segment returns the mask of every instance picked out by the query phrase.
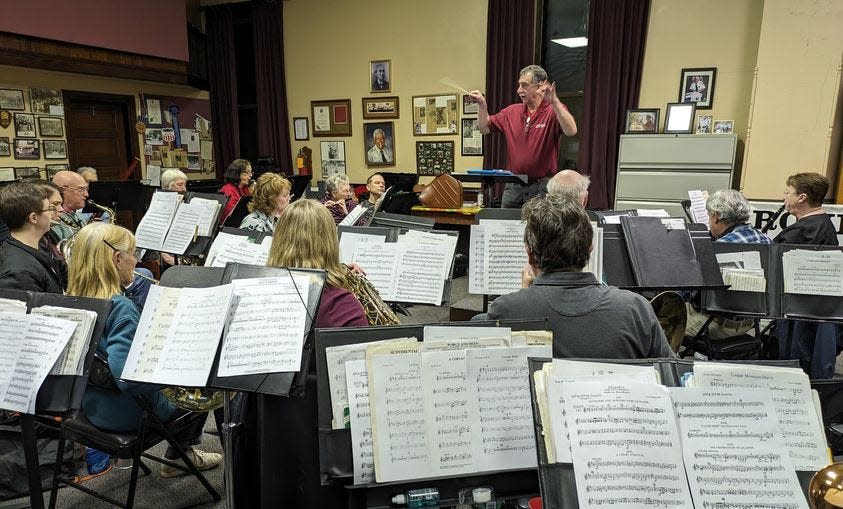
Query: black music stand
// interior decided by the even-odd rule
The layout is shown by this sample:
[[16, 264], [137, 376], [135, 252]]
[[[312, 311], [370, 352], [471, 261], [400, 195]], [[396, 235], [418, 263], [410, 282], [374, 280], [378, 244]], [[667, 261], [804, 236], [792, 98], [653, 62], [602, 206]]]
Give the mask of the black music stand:
[[235, 228], [239, 227], [243, 220], [249, 213], [248, 206], [254, 197], [251, 196], [243, 196], [238, 201], [234, 208], [224, 220], [223, 222], [223, 226]]
[[[111, 180], [107, 181], [97, 181], [89, 183], [89, 200], [117, 211], [127, 210], [132, 212], [136, 224], [143, 215], [148, 205], [152, 189], [147, 186], [143, 186], [139, 180], [130, 180], [116, 181]], [[83, 211], [98, 213], [102, 211], [87, 205]]]
[[[25, 292], [13, 290], [0, 290], [0, 297], [27, 302], [27, 313], [34, 308], [47, 305], [90, 310], [98, 313], [86, 354], [82, 375], [48, 375], [40, 388], [36, 397], [36, 414], [52, 416], [65, 417], [80, 408], [87, 383], [89, 369], [99, 342], [105, 328], [106, 321], [112, 305], [110, 300], [96, 299], [35, 292]], [[28, 475], [30, 506], [34, 509], [43, 509], [44, 505], [35, 431], [35, 415], [21, 413], [21, 435]], [[57, 462], [61, 462], [61, 458], [57, 458]]]
[[310, 187], [312, 175], [295, 175], [288, 177], [292, 184], [292, 189], [290, 190], [291, 202], [303, 197], [304, 197], [306, 192]]
[[[358, 328], [317, 329], [315, 335], [320, 468], [323, 485], [345, 484], [350, 496], [349, 507], [390, 507], [393, 494], [411, 489], [434, 485], [438, 488], [441, 496], [440, 506], [454, 505], [457, 501], [457, 493], [461, 488], [481, 486], [494, 486], [496, 493], [508, 495], [530, 494], [538, 491], [535, 472], [533, 468], [493, 472], [485, 472], [471, 475], [359, 485], [349, 484], [354, 475], [350, 429], [332, 429], [333, 416], [325, 348], [330, 347], [412, 336], [423, 342], [424, 325], [400, 326]], [[494, 321], [452, 322], [432, 325], [461, 326], [507, 326], [514, 330], [547, 330], [545, 320], [504, 320]]]
[[491, 207], [492, 203], [492, 198], [494, 194], [494, 188], [496, 184], [517, 183], [524, 185], [528, 184], [528, 176], [521, 174], [499, 174], [495, 173], [481, 174], [457, 173], [452, 173], [452, 176], [461, 182], [477, 182], [481, 183], [481, 192], [484, 196], [484, 203], [489, 204], [486, 206]]
[[406, 215], [389, 213], [381, 211], [375, 214], [369, 226], [382, 227], [395, 227], [405, 229], [410, 229], [424, 231], [428, 231], [432, 230], [435, 224], [434, 219], [430, 218]]

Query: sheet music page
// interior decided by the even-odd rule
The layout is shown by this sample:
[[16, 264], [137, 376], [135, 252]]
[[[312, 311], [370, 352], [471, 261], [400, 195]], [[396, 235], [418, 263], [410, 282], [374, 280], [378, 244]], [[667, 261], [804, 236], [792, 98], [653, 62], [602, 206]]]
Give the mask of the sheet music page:
[[127, 380], [141, 380], [153, 376], [174, 317], [174, 313], [182, 289], [152, 285], [150, 289], [120, 378]]
[[213, 265], [218, 254], [225, 249], [227, 244], [232, 244], [237, 242], [238, 235], [234, 235], [220, 231], [214, 239], [209, 248], [205, 261], [204, 266], [208, 267], [215, 266]]
[[[346, 378], [346, 363], [356, 360], [365, 360], [367, 348], [373, 345], [392, 344], [404, 345], [408, 342], [413, 343], [418, 342], [414, 336], [398, 338], [372, 342], [333, 346], [325, 348], [326, 360], [333, 415], [332, 429], [341, 429], [346, 427], [346, 412], [349, 406]], [[368, 399], [366, 403], [368, 409]]]
[[597, 226], [597, 222], [591, 221], [593, 237], [589, 259], [583, 271], [593, 273], [598, 281], [603, 281], [603, 229]]
[[513, 292], [521, 289], [521, 270], [527, 262], [527, 255], [523, 240], [524, 236], [525, 225], [519, 221], [509, 221], [506, 225], [499, 223], [484, 224], [484, 252], [485, 286], [486, 293], [493, 295], [501, 295]]
[[265, 259], [263, 264], [258, 263], [260, 255], [263, 251], [261, 244], [254, 244], [248, 237], [233, 235], [234, 239], [229, 239], [219, 246], [219, 249], [212, 260], [209, 255], [206, 267], [210, 261], [210, 266], [215, 267], [223, 267], [230, 262], [254, 265], [265, 265]]
[[232, 281], [233, 300], [229, 319], [226, 323], [217, 376], [222, 377], [264, 373], [293, 372], [301, 370], [302, 352], [306, 331], [307, 303], [309, 291], [309, 276], [301, 274], [296, 275], [247, 279], [237, 279]]
[[784, 286], [784, 292], [794, 294], [822, 295], [838, 297], [843, 296], [843, 251], [813, 251], [797, 249], [786, 252], [782, 255]]
[[[545, 388], [547, 396], [548, 422], [542, 421], [546, 434], [550, 435], [556, 462], [565, 463], [572, 462], [569, 434], [565, 418], [565, 403], [562, 393], [562, 388], [568, 383], [603, 377], [612, 381], [629, 380], [643, 383], [660, 384], [658, 373], [654, 367], [606, 363], [598, 363], [552, 359], [551, 367], [545, 370], [548, 375], [545, 380]], [[607, 424], [617, 424], [621, 421], [607, 422]]]
[[429, 459], [426, 443], [426, 432], [419, 353], [376, 355], [366, 359], [370, 382], [370, 409], [371, 413], [376, 476], [377, 482], [385, 482], [426, 477], [430, 476]]
[[351, 226], [355, 225], [358, 220], [367, 210], [367, 208], [362, 206], [357, 206], [349, 212], [344, 219], [340, 222], [338, 226]]
[[725, 389], [745, 388], [750, 389], [770, 389], [773, 405], [785, 447], [789, 454], [791, 463], [798, 470], [814, 471], [822, 468], [828, 464], [827, 444], [821, 418], [816, 415], [809, 378], [800, 368], [738, 365], [706, 362], [694, 364], [694, 387]]
[[454, 476], [475, 471], [472, 442], [472, 395], [469, 390], [469, 385], [466, 379], [466, 349], [456, 349], [448, 351], [430, 351], [421, 353], [421, 362], [422, 382], [427, 431], [428, 456], [430, 460], [431, 475], [440, 476]]
[[764, 273], [761, 263], [761, 259], [760, 252], [756, 250], [746, 250], [748, 251], [721, 253], [716, 253], [715, 256], [719, 267], [722, 271], [726, 269], [740, 269], [761, 271], [762, 276]]
[[26, 314], [27, 308], [27, 304], [26, 302], [14, 299], [0, 298], [0, 312], [8, 312], [13, 313]]
[[365, 484], [375, 482], [375, 469], [372, 436], [372, 430], [369, 400], [367, 371], [365, 358], [345, 362], [343, 378], [347, 383], [346, 388], [348, 396], [348, 405], [351, 433], [354, 484]]
[[689, 190], [688, 195], [691, 203], [690, 210], [693, 222], [703, 224], [708, 228], [710, 228], [706, 206], [706, 202], [708, 198], [708, 192], [704, 190]]
[[773, 412], [769, 391], [757, 389], [732, 389], [670, 388], [673, 400], [683, 447], [683, 456], [695, 507], [755, 507], [796, 509], [808, 507], [794, 469], [786, 452]]
[[424, 343], [439, 341], [468, 340], [491, 339], [502, 339], [508, 342], [511, 337], [511, 329], [508, 327], [480, 327], [458, 326], [425, 326], [423, 330]]
[[377, 245], [377, 249], [371, 249], [368, 244], [358, 244], [351, 259], [366, 271], [366, 278], [378, 291], [383, 301], [395, 301], [396, 287], [397, 266], [399, 254], [399, 247], [397, 243], [384, 243]]
[[483, 226], [479, 225], [470, 225], [469, 252], [469, 264], [468, 268], [469, 284], [469, 293], [474, 294], [485, 294], [485, 266], [484, 262], [485, 246], [484, 240], [485, 236]]
[[395, 283], [395, 292], [393, 300], [403, 302], [424, 303], [437, 306], [442, 303], [444, 287], [453, 258], [453, 250], [447, 245], [419, 245], [413, 248], [404, 243], [399, 245], [398, 262], [396, 266]]
[[357, 233], [344, 231], [339, 239], [339, 254], [341, 263], [348, 264], [353, 262], [354, 253], [358, 245], [364, 244], [370, 246], [374, 249], [380, 249], [373, 246], [379, 246], [385, 243], [387, 237], [380, 235], [374, 235]]
[[256, 252], [252, 261], [252, 265], [262, 266], [266, 266], [270, 252], [271, 248], [272, 240], [272, 236], [265, 236], [261, 242], [261, 243], [257, 245]]
[[60, 354], [50, 373], [56, 375], [82, 375], [84, 370], [84, 360], [87, 353], [92, 333], [97, 317], [97, 313], [89, 310], [51, 306], [42, 306], [32, 309], [31, 315], [48, 316], [71, 321], [77, 324], [67, 345]]
[[606, 224], [620, 224], [620, 217], [627, 217], [630, 215], [627, 213], [623, 214], [615, 214], [607, 215], [603, 216], [603, 222]]
[[509, 347], [535, 346], [552, 346], [553, 338], [553, 331], [535, 330], [529, 330], [527, 331], [513, 331]]
[[663, 209], [636, 209], [637, 216], [642, 217], [659, 217], [666, 218], [670, 217], [667, 211]]
[[212, 236], [216, 230], [218, 222], [218, 213], [221, 208], [220, 203], [215, 200], [195, 197], [189, 202], [193, 207], [197, 208], [199, 212], [198, 231], [198, 235], [203, 236]]
[[170, 225], [182, 198], [180, 194], [172, 192], [155, 192], [146, 213], [139, 223], [135, 234], [137, 247], [156, 250], [161, 250]]
[[51, 317], [16, 313], [0, 312], [0, 408], [34, 415], [37, 393], [77, 326], [75, 322]]
[[601, 379], [596, 381], [581, 381], [566, 383], [562, 388], [562, 397], [565, 401], [566, 421], [570, 433], [574, 471], [580, 507], [604, 507], [647, 508], [652, 507], [693, 508], [684, 467], [680, 440], [669, 394], [666, 388], [658, 385], [624, 380], [616, 381]]
[[468, 351], [466, 357], [466, 376], [472, 403], [469, 414], [472, 419], [472, 449], [477, 471], [536, 467], [536, 459], [534, 430], [529, 383], [529, 371], [526, 357], [551, 357], [551, 347], [527, 347], [523, 348], [494, 348]]
[[178, 208], [169, 230], [167, 234], [161, 249], [162, 251], [181, 255], [185, 252], [198, 233], [200, 219], [202, 212], [201, 206], [196, 206], [191, 203], [181, 203]]

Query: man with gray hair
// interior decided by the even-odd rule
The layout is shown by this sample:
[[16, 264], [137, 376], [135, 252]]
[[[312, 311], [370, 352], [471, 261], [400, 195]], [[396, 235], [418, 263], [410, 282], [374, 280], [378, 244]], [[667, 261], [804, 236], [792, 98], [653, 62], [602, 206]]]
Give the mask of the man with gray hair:
[[587, 204], [590, 181], [589, 177], [581, 174], [573, 170], [566, 169], [561, 171], [548, 181], [547, 192], [550, 195], [556, 195], [579, 203], [584, 206]]
[[98, 177], [97, 172], [93, 167], [87, 166], [82, 166], [77, 169], [77, 173], [82, 176], [87, 183], [94, 182], [98, 181]]
[[751, 212], [751, 206], [739, 191], [729, 189], [716, 191], [710, 195], [706, 202], [706, 208], [709, 219], [709, 227], [712, 237], [718, 242], [772, 244], [771, 239], [747, 223]]
[[589, 259], [593, 232], [587, 213], [579, 203], [550, 194], [545, 198], [535, 198], [527, 203], [522, 210], [522, 219], [525, 223], [524, 243], [528, 257], [529, 270], [523, 271], [522, 290], [498, 297], [489, 308], [488, 319], [519, 319], [546, 318], [553, 333], [553, 357], [620, 359], [674, 357], [663, 331], [649, 302], [638, 294], [601, 284], [591, 272], [582, 272]]
[[522, 103], [508, 106], [495, 115], [489, 115], [486, 99], [479, 90], [470, 91], [470, 96], [478, 105], [478, 125], [481, 133], [502, 132], [506, 140], [508, 159], [508, 169], [514, 173], [528, 175], [528, 184], [508, 183], [505, 189], [501, 206], [507, 208], [517, 208], [534, 196], [544, 196], [548, 180], [558, 166], [558, 150], [561, 133], [571, 137], [577, 133], [576, 122], [566, 106], [560, 101], [556, 93], [555, 83], [549, 83], [546, 71], [538, 65], [529, 65], [520, 71], [516, 89]]

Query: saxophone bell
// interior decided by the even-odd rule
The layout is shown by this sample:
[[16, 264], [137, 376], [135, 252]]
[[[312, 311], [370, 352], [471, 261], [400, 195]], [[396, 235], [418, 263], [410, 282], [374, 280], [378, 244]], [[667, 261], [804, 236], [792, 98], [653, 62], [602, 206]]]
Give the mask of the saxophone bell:
[[91, 207], [95, 208], [108, 215], [106, 221], [111, 224], [115, 224], [116, 219], [116, 215], [114, 210], [110, 208], [103, 205], [98, 204], [89, 198], [87, 201], [86, 199], [86, 204]]

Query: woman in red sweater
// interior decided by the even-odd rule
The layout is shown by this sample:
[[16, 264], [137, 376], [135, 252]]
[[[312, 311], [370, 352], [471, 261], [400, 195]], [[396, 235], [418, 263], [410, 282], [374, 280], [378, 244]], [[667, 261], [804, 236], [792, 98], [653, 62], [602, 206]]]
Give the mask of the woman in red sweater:
[[240, 199], [246, 196], [251, 196], [250, 183], [253, 172], [249, 161], [245, 159], [235, 159], [227, 168], [224, 174], [225, 183], [221, 188], [219, 192], [223, 193], [228, 199], [225, 207], [221, 216], [220, 223], [224, 223], [236, 206]]

